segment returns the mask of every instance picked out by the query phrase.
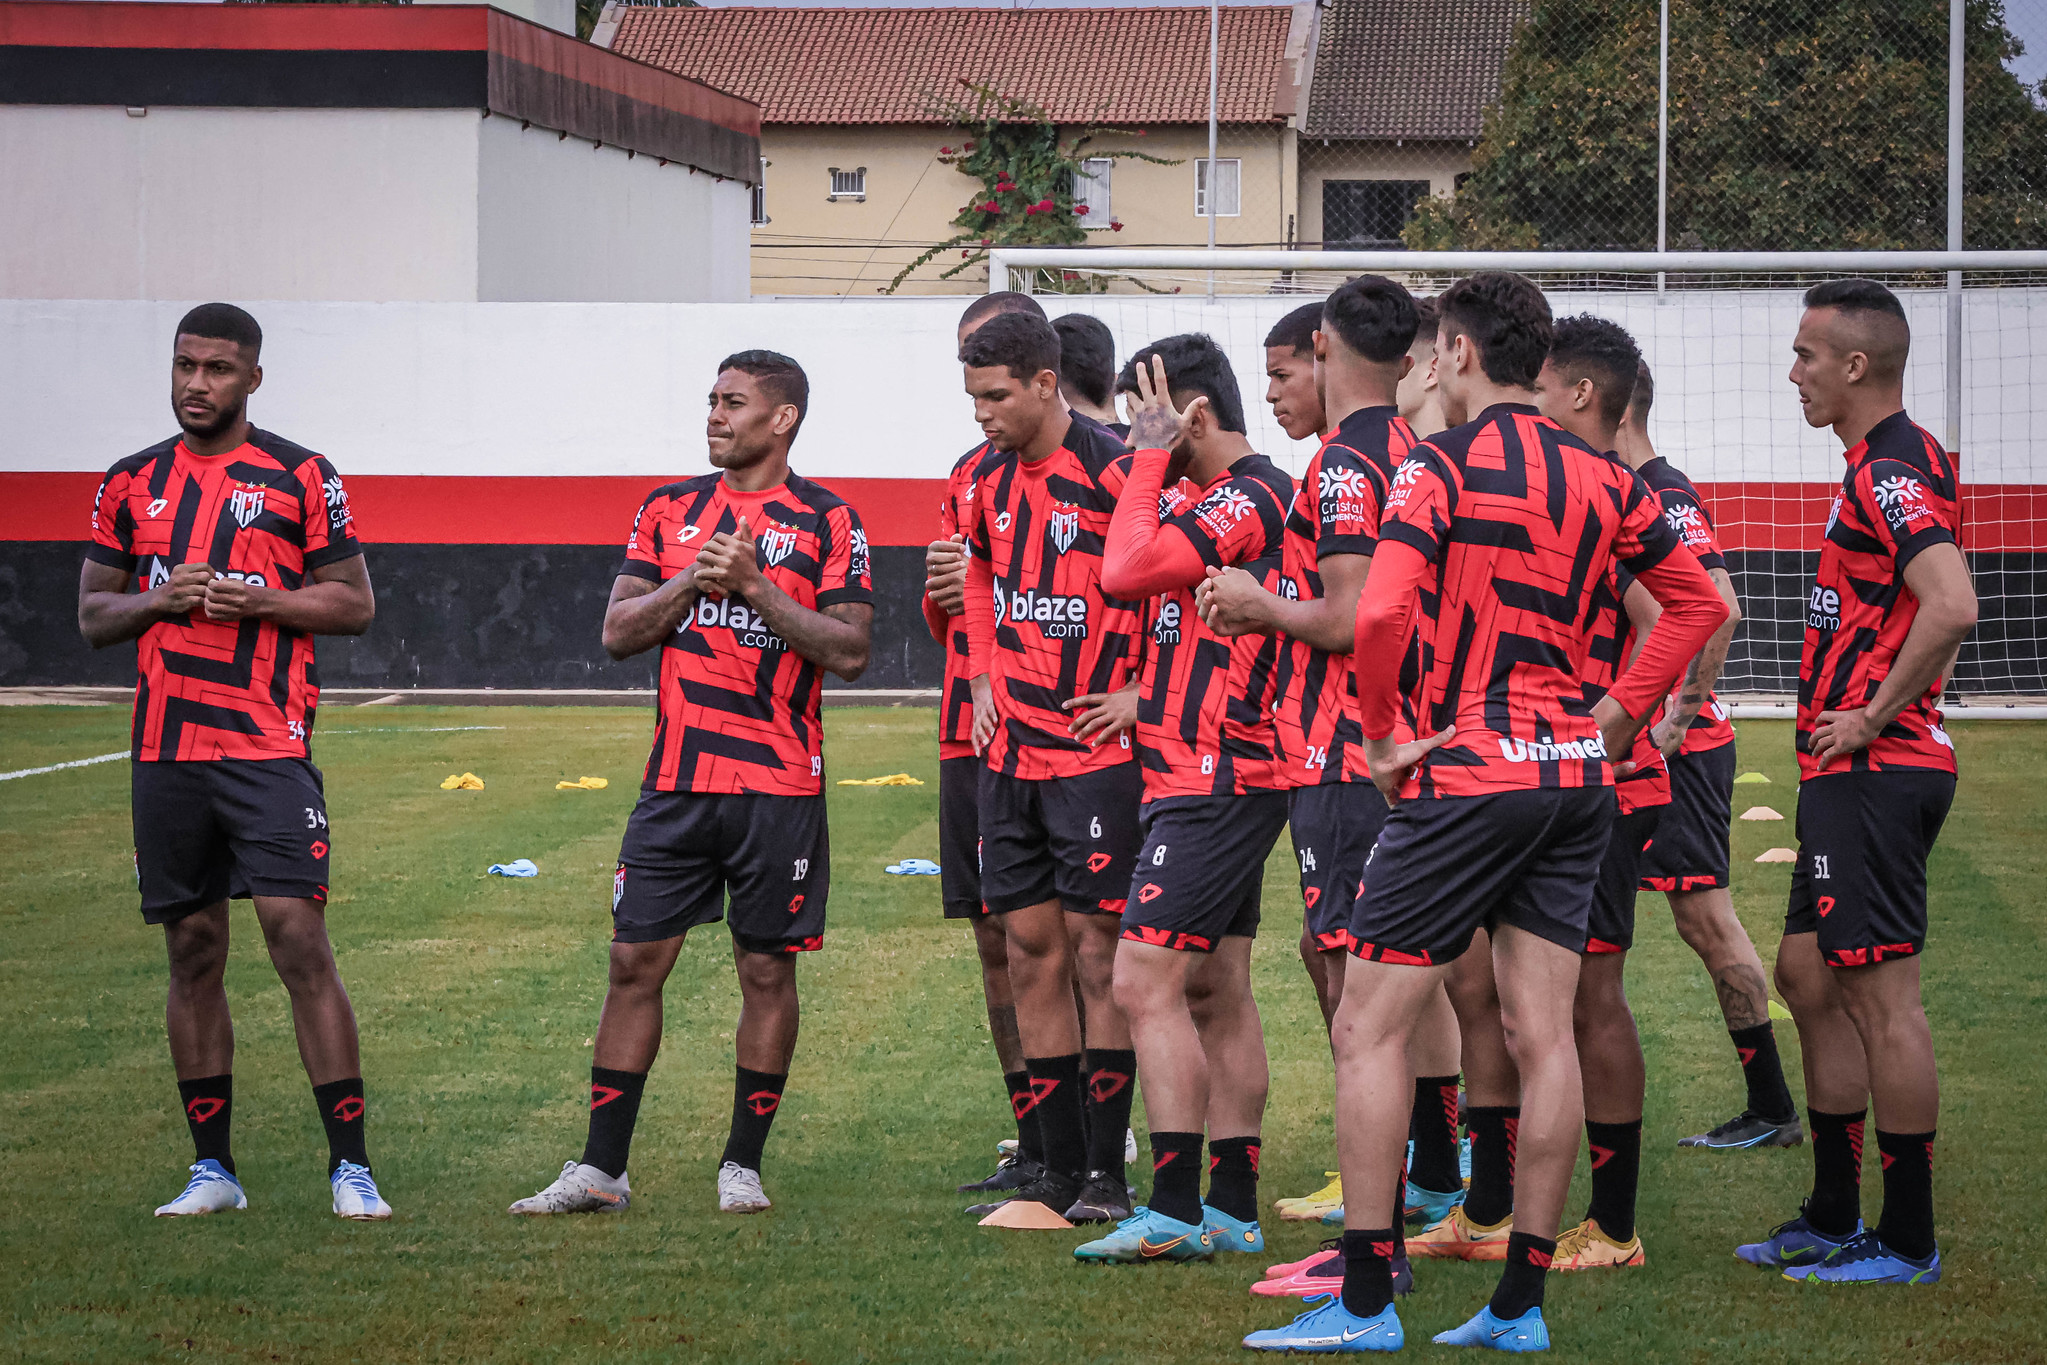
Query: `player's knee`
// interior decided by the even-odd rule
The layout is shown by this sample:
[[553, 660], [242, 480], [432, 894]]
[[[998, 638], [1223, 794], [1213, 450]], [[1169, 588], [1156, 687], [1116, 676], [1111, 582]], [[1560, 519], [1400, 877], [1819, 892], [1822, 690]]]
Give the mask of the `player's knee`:
[[740, 956], [737, 969], [742, 995], [746, 1000], [763, 1002], [793, 1000], [796, 992], [793, 956], [782, 954], [745, 953]]
[[1007, 937], [1001, 924], [990, 919], [984, 919], [975, 923], [974, 933], [977, 956], [984, 972], [997, 973], [1007, 973], [1009, 958]]

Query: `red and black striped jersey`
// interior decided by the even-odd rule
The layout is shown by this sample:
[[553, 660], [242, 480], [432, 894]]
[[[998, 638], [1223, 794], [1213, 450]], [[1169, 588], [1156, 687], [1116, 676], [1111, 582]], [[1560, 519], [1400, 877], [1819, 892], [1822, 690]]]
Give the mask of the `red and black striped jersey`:
[[[138, 590], [154, 588], [180, 564], [204, 562], [220, 577], [288, 591], [301, 587], [315, 570], [362, 554], [343, 483], [328, 459], [272, 434], [252, 429], [246, 444], [219, 456], [196, 456], [176, 437], [120, 461], [110, 469], [97, 494], [88, 559], [132, 574]], [[320, 691], [311, 636], [264, 621], [212, 622], [197, 608], [187, 616], [155, 622], [137, 640], [138, 682], [133, 714], [132, 755], [142, 761], [306, 757]]]
[[[1846, 451], [1846, 472], [1825, 528], [1815, 580], [1810, 593], [1801, 660], [1796, 740], [1802, 779], [1816, 775], [1810, 752], [1810, 735], [1821, 712], [1862, 708], [1876, 695], [1911, 627], [1920, 604], [1903, 578], [1907, 564], [1930, 545], [1961, 542], [1957, 479], [1953, 463], [1937, 441], [1901, 411], [1878, 423], [1861, 443]], [[1875, 771], [1898, 768], [1956, 771], [1954, 749], [1942, 726], [1938, 681], [1850, 760], [1849, 771]]]
[[994, 770], [1031, 780], [1072, 776], [1132, 760], [1127, 737], [1091, 748], [1070, 734], [1071, 716], [1061, 705], [1076, 696], [1114, 691], [1135, 673], [1141, 604], [1110, 597], [1100, 587], [1105, 537], [1124, 478], [1114, 467], [1127, 451], [1120, 440], [1099, 424], [1074, 419], [1060, 449], [1040, 461], [1024, 461], [1016, 454], [993, 451], [975, 468], [966, 615], [973, 670], [988, 675], [999, 723], [983, 758]]
[[1679, 545], [1648, 487], [1626, 466], [1604, 457], [1523, 404], [1498, 404], [1470, 422], [1422, 442], [1396, 471], [1382, 515], [1381, 540], [1406, 543], [1431, 563], [1421, 590], [1420, 730], [1429, 734], [1454, 723], [1456, 737], [1428, 754], [1409, 790], [1425, 796], [1471, 796], [1518, 789], [1609, 785], [1612, 780], [1602, 741], [1584, 693], [1588, 657], [1597, 632], [1592, 600], [1618, 561], [1637, 573], [1655, 568]]
[[[1584, 694], [1587, 707], [1596, 703], [1613, 685], [1636, 648], [1638, 636], [1625, 605], [1625, 596], [1635, 580], [1626, 569], [1617, 563], [1592, 595], [1595, 633], [1585, 666]], [[1651, 726], [1646, 725], [1637, 734], [1628, 756], [1638, 765], [1633, 773], [1614, 781], [1620, 810], [1623, 814], [1671, 803], [1670, 775], [1665, 759], [1651, 738]]]
[[[1688, 477], [1660, 455], [1646, 462], [1636, 471], [1659, 500], [1667, 520], [1704, 570], [1727, 569], [1727, 562], [1711, 518], [1697, 490]], [[1687, 755], [1708, 751], [1733, 742], [1735, 735], [1729, 711], [1716, 695], [1710, 694], [1690, 724], [1678, 751]]]
[[[965, 616], [947, 617], [944, 641], [945, 662], [939, 726], [940, 759], [973, 756], [970, 657]], [[976, 491], [975, 470], [991, 450], [985, 441], [961, 457], [954, 465], [948, 477], [940, 509], [940, 539], [950, 539], [968, 526]]]
[[[1147, 599], [1136, 738], [1146, 800], [1180, 795], [1232, 795], [1281, 785], [1272, 717], [1281, 640], [1267, 635], [1217, 636], [1200, 620], [1191, 585]], [[1292, 479], [1260, 454], [1245, 455], [1205, 488], [1167, 489], [1160, 495], [1160, 525], [1190, 542], [1205, 566], [1240, 565], [1270, 587], [1279, 577], [1286, 510], [1293, 496]], [[1128, 458], [1118, 464], [1127, 477]]]
[[[1381, 509], [1393, 472], [1416, 443], [1412, 431], [1391, 405], [1363, 408], [1346, 417], [1310, 461], [1296, 490], [1286, 525], [1280, 594], [1295, 600], [1318, 598], [1324, 593], [1318, 563], [1323, 556], [1343, 554], [1370, 556], [1376, 543]], [[1275, 718], [1284, 786], [1305, 786], [1345, 780], [1369, 781], [1354, 704], [1355, 692], [1351, 655], [1326, 653], [1302, 641], [1288, 639], [1281, 662]]]
[[[693, 609], [663, 646], [656, 732], [642, 790], [812, 795], [822, 791], [821, 668], [790, 648], [741, 597], [698, 596]], [[734, 491], [714, 472], [655, 489], [639, 509], [619, 573], [660, 583], [694, 565], [698, 552], [717, 533], [735, 531], [741, 516], [748, 520], [761, 573], [799, 605], [810, 610], [872, 601], [869, 546], [855, 509], [820, 485], [793, 474], [780, 486], [756, 492]]]

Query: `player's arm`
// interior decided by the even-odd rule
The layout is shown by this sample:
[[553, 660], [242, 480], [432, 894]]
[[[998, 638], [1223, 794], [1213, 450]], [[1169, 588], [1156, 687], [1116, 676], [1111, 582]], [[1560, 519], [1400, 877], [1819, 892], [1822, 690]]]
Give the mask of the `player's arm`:
[[1608, 694], [1595, 705], [1593, 713], [1618, 776], [1633, 771], [1633, 764], [1623, 758], [1651, 710], [1668, 692], [1680, 672], [1726, 619], [1727, 608], [1696, 558], [1682, 549], [1656, 512], [1650, 525], [1660, 534], [1647, 538], [1626, 565], [1663, 611]]
[[1724, 567], [1714, 567], [1707, 571], [1728, 613], [1727, 619], [1713, 634], [1689, 666], [1674, 703], [1652, 733], [1653, 740], [1666, 757], [1676, 752], [1687, 730], [1716, 686], [1724, 667], [1734, 633], [1743, 617], [1730, 575]]
[[616, 576], [603, 621], [602, 644], [611, 659], [624, 660], [664, 642], [691, 614], [700, 595], [696, 587], [694, 566], [689, 566], [663, 583], [630, 572]]
[[697, 556], [695, 580], [699, 588], [741, 598], [798, 655], [850, 682], [862, 675], [870, 659], [873, 609], [869, 602], [837, 602], [817, 610], [802, 606], [759, 570], [755, 539], [746, 518], [741, 517], [734, 532], [718, 532]]
[[1909, 560], [1904, 569], [1905, 586], [1918, 599], [1919, 607], [1888, 673], [1869, 702], [1860, 709], [1821, 712], [1811, 734], [1810, 748], [1820, 770], [1863, 749], [1894, 719], [1946, 675], [1960, 647], [1978, 620], [1978, 602], [1960, 546], [1949, 540], [1928, 545]]
[[1357, 708], [1365, 740], [1367, 764], [1373, 781], [1389, 803], [1393, 803], [1422, 757], [1454, 736], [1454, 725], [1426, 738], [1408, 739], [1401, 733], [1399, 672], [1419, 591], [1431, 561], [1420, 549], [1404, 540], [1387, 539], [1374, 557], [1374, 571], [1358, 598], [1355, 619]]
[[953, 618], [963, 615], [967, 580], [967, 557], [963, 533], [952, 532], [927, 546], [926, 560], [927, 582], [922, 604], [925, 619], [934, 639], [942, 643], [948, 638]]
[[1354, 648], [1357, 604], [1371, 567], [1371, 555], [1340, 553], [1321, 556], [1316, 566], [1323, 583], [1323, 596], [1295, 601], [1267, 591], [1255, 576], [1239, 567], [1210, 568], [1197, 593], [1197, 607], [1205, 624], [1218, 635], [1230, 637], [1248, 634], [1282, 633], [1327, 653], [1350, 654]]
[[261, 620], [302, 634], [337, 636], [364, 634], [375, 616], [375, 602], [364, 556], [358, 554], [312, 569], [305, 584], [296, 589], [258, 587], [241, 580], [218, 577], [206, 582], [202, 602], [204, 618], [214, 621]]
[[77, 620], [83, 639], [95, 649], [137, 638], [158, 621], [185, 616], [200, 606], [214, 571], [205, 563], [189, 563], [175, 567], [166, 581], [142, 593], [128, 591], [134, 571], [87, 559], [81, 569]]
[[1208, 403], [1205, 396], [1194, 398], [1184, 412], [1173, 407], [1162, 358], [1154, 356], [1150, 367], [1136, 367], [1137, 393], [1131, 397], [1132, 423], [1128, 443], [1134, 451], [1129, 476], [1118, 497], [1105, 542], [1101, 582], [1104, 593], [1130, 602], [1202, 582], [1206, 566], [1201, 553], [1177, 526], [1169, 533], [1158, 517], [1160, 495], [1173, 449], [1191, 419]]

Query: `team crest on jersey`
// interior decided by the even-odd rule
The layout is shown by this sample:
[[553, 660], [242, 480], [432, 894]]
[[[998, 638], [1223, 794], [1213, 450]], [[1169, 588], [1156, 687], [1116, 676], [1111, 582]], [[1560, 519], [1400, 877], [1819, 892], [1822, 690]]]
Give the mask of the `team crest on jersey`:
[[230, 509], [238, 525], [244, 529], [248, 528], [261, 513], [264, 505], [265, 492], [261, 489], [237, 488], [230, 496]]
[[765, 531], [760, 537], [759, 541], [767, 566], [779, 566], [795, 549], [799, 534], [793, 530], [779, 528]]
[[1052, 512], [1047, 521], [1048, 536], [1058, 552], [1063, 555], [1075, 542], [1079, 529], [1079, 514], [1077, 509]]

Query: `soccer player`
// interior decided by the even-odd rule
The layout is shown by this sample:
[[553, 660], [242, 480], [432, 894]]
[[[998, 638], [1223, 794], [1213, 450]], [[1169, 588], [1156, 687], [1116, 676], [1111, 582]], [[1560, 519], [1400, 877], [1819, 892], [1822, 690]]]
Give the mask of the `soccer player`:
[[[1801, 781], [1797, 818], [1798, 850], [1776, 980], [1799, 1028], [1816, 1177], [1799, 1215], [1737, 1254], [1795, 1277], [1834, 1283], [1932, 1284], [1942, 1275], [1934, 1227], [1931, 1168], [1938, 1113], [1938, 1073], [1920, 991], [1920, 957], [1927, 934], [1926, 861], [1953, 799], [1957, 763], [1937, 702], [1960, 647], [1977, 620], [1977, 603], [1961, 548], [1956, 471], [1948, 453], [1904, 412], [1901, 385], [1911, 337], [1902, 307], [1888, 288], [1869, 280], [1839, 280], [1808, 290], [1790, 372], [1810, 426], [1831, 426], [1845, 448], [1845, 473], [1824, 530], [1801, 656], [1797, 741]], [[1859, 1181], [1866, 1105], [1873, 1100], [1885, 1199], [1877, 1227], [1861, 1228]]]
[[[1485, 923], [1522, 1096], [1514, 1222], [1501, 1281], [1488, 1308], [1438, 1342], [1530, 1351], [1548, 1345], [1539, 1304], [1584, 1113], [1570, 1019], [1594, 876], [1614, 819], [1609, 754], [1623, 754], [1646, 715], [1722, 617], [1716, 594], [1634, 474], [1540, 418], [1530, 401], [1553, 332], [1547, 301], [1525, 278], [1491, 271], [1458, 282], [1442, 295], [1437, 371], [1452, 428], [1422, 446], [1395, 472], [1357, 622], [1356, 649], [1360, 719], [1372, 774], [1394, 805], [1371, 861], [1350, 929], [1354, 942], [1336, 1025], [1339, 1142], [1347, 1190], [1390, 1188], [1399, 1173], [1411, 1089], [1407, 1041], [1429, 993]], [[1345, 1230], [1343, 1294], [1284, 1327], [1245, 1338], [1253, 1349], [1398, 1349], [1405, 1336], [1391, 1301], [1392, 1228], [1352, 1215]], [[1641, 653], [1589, 715], [1580, 674], [1592, 643], [1588, 595], [1619, 558], [1665, 608]], [[1424, 663], [1418, 711], [1427, 739], [1400, 740], [1402, 641], [1419, 613]]]
[[872, 604], [868, 545], [857, 513], [828, 490], [790, 471], [788, 454], [806, 414], [810, 387], [798, 362], [774, 352], [750, 349], [722, 360], [710, 394], [706, 438], [714, 471], [654, 489], [637, 514], [603, 622], [603, 645], [614, 660], [662, 649], [657, 728], [639, 799], [628, 822], [613, 883], [609, 985], [595, 1041], [586, 1147], [546, 1189], [509, 1207], [517, 1215], [622, 1210], [629, 1204], [628, 1153], [647, 1076], [661, 1044], [664, 986], [690, 929], [727, 918], [741, 994], [732, 1123], [716, 1179], [721, 1212], [752, 1213], [771, 1207], [760, 1180], [762, 1152], [785, 1089], [800, 1022], [795, 955], [822, 948], [830, 877], [820, 710], [823, 673], [856, 679], [869, 661]]
[[[1110, 466], [1126, 452], [1121, 440], [1098, 424], [1069, 414], [1058, 394], [1059, 335], [1040, 317], [1011, 312], [988, 319], [961, 346], [965, 385], [992, 452], [975, 468], [965, 603], [976, 748], [985, 762], [980, 791], [983, 902], [1003, 923], [1012, 989], [1044, 1154], [1043, 1175], [1013, 1193], [1079, 1221], [1119, 1220], [1129, 1213], [1123, 1154], [1136, 1064], [1127, 1022], [1112, 996], [1116, 938], [1137, 850], [1140, 787], [1127, 733], [1134, 724], [1137, 604], [1105, 594], [1100, 580], [1102, 550], [1119, 483]], [[1076, 969], [1086, 1012], [1085, 1040], [1073, 987]]]
[[1729, 887], [1729, 836], [1736, 762], [1735, 735], [1728, 711], [1713, 693], [1741, 614], [1730, 574], [1709, 513], [1688, 477], [1655, 452], [1646, 428], [1654, 397], [1653, 376], [1645, 363], [1638, 368], [1634, 391], [1620, 429], [1618, 453], [1657, 495], [1678, 534], [1706, 568], [1730, 614], [1691, 665], [1680, 687], [1653, 728], [1653, 737], [1668, 766], [1673, 798], [1642, 861], [1640, 889], [1665, 892], [1679, 936], [1699, 957], [1712, 980], [1745, 1082], [1748, 1099], [1743, 1112], [1705, 1133], [1681, 1139], [1678, 1146], [1728, 1151], [1797, 1146], [1805, 1139], [1785, 1078], [1768, 1010], [1768, 994], [1760, 957], [1734, 910]]
[[1264, 340], [1268, 384], [1265, 397], [1276, 422], [1291, 440], [1325, 439], [1334, 424], [1327, 422], [1314, 348], [1314, 335], [1321, 322], [1323, 304], [1319, 301], [1290, 310], [1270, 331]]
[[1396, 393], [1396, 404], [1400, 416], [1420, 440], [1427, 440], [1450, 425], [1444, 415], [1441, 390], [1436, 378], [1435, 365], [1439, 312], [1436, 298], [1416, 299], [1419, 323], [1415, 340], [1408, 353], [1412, 363], [1400, 380]]
[[[1201, 627], [1193, 596], [1207, 566], [1236, 563], [1276, 575], [1291, 479], [1249, 445], [1236, 378], [1222, 349], [1206, 334], [1182, 334], [1148, 345], [1133, 357], [1118, 383], [1132, 405], [1135, 454], [1116, 466], [1125, 477], [1107, 539], [1101, 578], [1105, 592], [1126, 600], [1145, 600], [1149, 632], [1138, 697], [1136, 740], [1144, 788], [1139, 856], [1122, 921], [1114, 983], [1138, 1052], [1155, 1167], [1149, 1207], [1073, 1253], [1084, 1262], [1205, 1259], [1218, 1250], [1257, 1252], [1265, 1246], [1257, 1217], [1257, 1170], [1268, 1077], [1262, 1026], [1250, 989], [1249, 960], [1258, 919], [1264, 862], [1286, 819], [1270, 713], [1278, 643], [1269, 638], [1220, 639]], [[1203, 1129], [1209, 1138], [1210, 1194], [1204, 1204], [1201, 1187]]]
[[1128, 437], [1129, 425], [1120, 420], [1113, 404], [1112, 388], [1116, 377], [1114, 338], [1108, 326], [1091, 315], [1075, 313], [1061, 316], [1052, 322], [1061, 342], [1060, 391], [1070, 410], [1102, 425], [1120, 437]]
[[223, 979], [229, 948], [231, 898], [251, 898], [271, 959], [289, 995], [299, 1050], [327, 1136], [333, 1211], [351, 1219], [387, 1219], [391, 1212], [373, 1179], [365, 1144], [365, 1099], [356, 1022], [325, 928], [331, 838], [321, 772], [310, 763], [309, 741], [318, 699], [312, 637], [363, 634], [376, 613], [369, 576], [341, 479], [327, 458], [250, 425], [246, 401], [262, 382], [260, 326], [238, 306], [211, 302], [188, 311], [174, 333], [171, 398], [180, 434], [113, 464], [99, 490], [79, 590], [80, 633], [94, 649], [135, 639], [139, 677], [134, 708], [132, 794], [135, 858], [144, 921], [164, 929], [169, 965], [167, 1031], [180, 1097], [196, 1149], [187, 1187], [157, 1215], [195, 1215], [248, 1207], [230, 1145], [234, 1035]]

